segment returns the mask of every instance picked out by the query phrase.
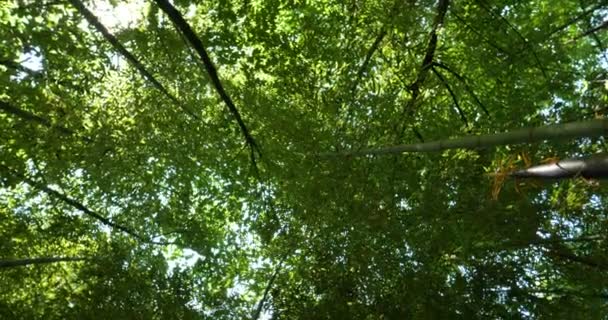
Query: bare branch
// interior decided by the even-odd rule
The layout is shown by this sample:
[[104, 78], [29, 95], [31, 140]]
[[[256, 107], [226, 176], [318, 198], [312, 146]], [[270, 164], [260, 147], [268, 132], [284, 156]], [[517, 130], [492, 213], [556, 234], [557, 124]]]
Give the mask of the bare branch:
[[355, 91], [364, 73], [367, 69], [370, 61], [373, 55], [378, 49], [382, 41], [387, 33], [386, 29], [382, 29], [369, 49], [367, 53], [364, 61], [357, 73], [357, 76], [351, 88], [351, 92]]
[[51, 122], [47, 119], [36, 115], [28, 111], [23, 110], [13, 106], [8, 103], [4, 101], [0, 100], [0, 110], [6, 113], [11, 114], [25, 120], [34, 122], [44, 126], [48, 128], [54, 128], [61, 132], [61, 133], [69, 135], [73, 135], [74, 131], [64, 127], [58, 126], [53, 126]]

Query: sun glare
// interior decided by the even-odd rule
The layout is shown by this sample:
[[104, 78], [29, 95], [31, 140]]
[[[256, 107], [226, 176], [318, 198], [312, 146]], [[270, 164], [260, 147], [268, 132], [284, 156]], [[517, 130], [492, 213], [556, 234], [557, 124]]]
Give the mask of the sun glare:
[[115, 7], [107, 0], [96, 0], [90, 8], [99, 19], [102, 24], [111, 32], [115, 32], [118, 30], [131, 27], [143, 18], [143, 12], [145, 8], [145, 2], [142, 0], [134, 0], [126, 2], [121, 1]]

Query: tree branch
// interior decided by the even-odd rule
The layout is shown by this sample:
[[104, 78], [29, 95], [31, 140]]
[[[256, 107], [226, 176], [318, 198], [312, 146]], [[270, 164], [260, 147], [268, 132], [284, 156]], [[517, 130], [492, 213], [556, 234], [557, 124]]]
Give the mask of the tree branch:
[[259, 147], [250, 133], [239, 112], [232, 100], [225, 90], [219, 78], [217, 71], [206, 50], [202, 42], [182, 15], [168, 0], [155, 0], [160, 9], [165, 12], [176, 27], [185, 37], [200, 57], [211, 80], [217, 92], [235, 118], [250, 149], [251, 161], [255, 168], [256, 164], [256, 154], [262, 156]]
[[107, 29], [92, 12], [87, 9], [83, 2], [79, 0], [68, 0], [85, 18], [89, 23], [94, 26], [115, 49], [141, 74], [143, 78], [150, 82], [154, 87], [160, 91], [176, 105], [189, 115], [196, 119], [200, 118], [187, 108], [160, 83], [144, 66], [135, 56], [122, 45], [114, 35], [110, 33]]
[[287, 256], [284, 256], [276, 267], [274, 272], [269, 281], [265, 289], [262, 297], [258, 304], [258, 305], [254, 314], [252, 320], [257, 320], [259, 317], [263, 309], [264, 304], [277, 276], [281, 268], [283, 263]]
[[36, 264], [47, 264], [59, 262], [69, 262], [84, 261], [91, 260], [91, 258], [83, 257], [43, 257], [39, 258], [32, 258], [13, 260], [0, 260], [0, 268], [6, 268], [19, 267], [31, 265]]
[[466, 127], [470, 127], [469, 126], [468, 120], [464, 112], [459, 105], [457, 97], [450, 86], [446, 79], [431, 65], [431, 69], [433, 72], [440, 80], [444, 85], [448, 91], [451, 96], [453, 101], [462, 121], [463, 121]]
[[475, 101], [486, 115], [489, 116], [489, 112], [477, 96], [469, 85], [467, 79], [462, 76], [446, 65], [440, 62], [435, 61], [432, 66], [436, 66], [443, 69], [447, 71], [459, 80], [464, 86], [466, 91], [472, 96]]
[[29, 185], [45, 193], [50, 196], [60, 200], [63, 202], [105, 225], [123, 232], [143, 242], [152, 244], [163, 245], [171, 244], [167, 242], [157, 242], [140, 235], [133, 230], [124, 226], [118, 224], [104, 217], [88, 208], [81, 203], [60, 192], [52, 189], [47, 186], [37, 182], [4, 165], [0, 164], [0, 167]]
[[596, 119], [584, 121], [538, 127], [517, 129], [509, 132], [475, 136], [467, 136], [459, 138], [434, 141], [426, 143], [409, 144], [373, 149], [367, 149], [334, 153], [322, 153], [318, 155], [323, 158], [341, 156], [349, 156], [347, 157], [378, 155], [397, 154], [408, 152], [432, 152], [441, 151], [449, 149], [477, 149], [490, 147], [500, 145], [529, 143], [547, 140], [558, 140], [586, 137], [596, 137], [608, 135], [608, 119]]
[[529, 49], [533, 56], [535, 60], [537, 65], [541, 72], [544, 78], [548, 81], [548, 77], [544, 68], [544, 67], [534, 49], [527, 40], [505, 17], [500, 14], [496, 13], [491, 9], [486, 6], [482, 1], [478, 1], [479, 5], [487, 12], [491, 15], [500, 19], [511, 29], [515, 32], [518, 37], [522, 40], [525, 46]]
[[367, 52], [365, 59], [359, 70], [358, 70], [356, 79], [351, 89], [351, 93], [355, 91], [359, 83], [362, 78], [363, 74], [366, 70], [373, 55], [378, 49], [382, 41], [388, 32], [383, 28], [380, 32], [376, 38], [374, 42]]

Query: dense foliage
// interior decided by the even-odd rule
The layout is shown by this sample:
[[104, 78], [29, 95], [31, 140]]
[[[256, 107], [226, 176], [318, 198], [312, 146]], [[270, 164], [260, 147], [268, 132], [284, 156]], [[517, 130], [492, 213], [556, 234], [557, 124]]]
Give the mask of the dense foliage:
[[[548, 159], [598, 153], [606, 148], [604, 137], [419, 154], [412, 153], [351, 157], [338, 155], [344, 151], [483, 134], [603, 117], [608, 99], [607, 3], [602, 0], [467, 0], [286, 1], [274, 0], [148, 1], [0, 0], [0, 318], [15, 319], [199, 319], [273, 318], [278, 319], [540, 318], [597, 319], [608, 317], [608, 190], [600, 183], [576, 179], [541, 183], [506, 179], [503, 173]], [[127, 22], [106, 18], [113, 15], [130, 17]]]

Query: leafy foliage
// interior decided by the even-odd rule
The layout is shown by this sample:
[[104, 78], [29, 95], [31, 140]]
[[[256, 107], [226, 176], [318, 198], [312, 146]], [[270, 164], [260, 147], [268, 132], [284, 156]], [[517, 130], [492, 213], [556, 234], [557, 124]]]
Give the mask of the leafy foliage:
[[[0, 1], [0, 262], [28, 261], [32, 263], [0, 269], [0, 319], [108, 318], [125, 319], [203, 318], [224, 319], [261, 318], [287, 319], [518, 318], [604, 318], [608, 313], [607, 189], [580, 179], [538, 183], [506, 179], [498, 189], [489, 174], [557, 157], [562, 158], [606, 151], [604, 137], [469, 150], [327, 158], [318, 155], [508, 131], [604, 117], [607, 101], [606, 2], [598, 0], [470, 1], [333, 1], [224, 0], [220, 1], [53, 1], [13, 0]], [[102, 3], [115, 15], [131, 4], [130, 23], [111, 27], [104, 18]], [[184, 20], [167, 15], [175, 9]]]

